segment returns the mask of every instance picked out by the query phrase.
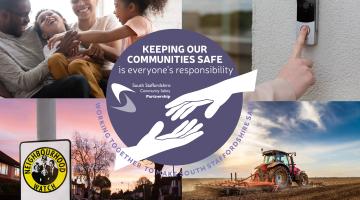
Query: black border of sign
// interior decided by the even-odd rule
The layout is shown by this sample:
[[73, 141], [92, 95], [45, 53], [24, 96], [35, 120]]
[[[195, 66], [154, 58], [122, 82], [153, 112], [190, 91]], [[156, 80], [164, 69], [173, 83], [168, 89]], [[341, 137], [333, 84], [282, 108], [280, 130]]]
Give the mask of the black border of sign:
[[[71, 159], [72, 161], [71, 152], [71, 141], [68, 139], [60, 139], [58, 140], [47, 140], [29, 141], [21, 142], [19, 146], [19, 152], [20, 168], [21, 168], [22, 163], [21, 156], [21, 146], [22, 144], [31, 143], [51, 142], [57, 142], [61, 141], [64, 142], [68, 142], [69, 144], [70, 155], [68, 156], [70, 157], [69, 166], [70, 169], [69, 170], [70, 187], [69, 198], [71, 200], [72, 180], [72, 170]], [[21, 200], [21, 189], [22, 175], [22, 170], [20, 169], [20, 198]]]

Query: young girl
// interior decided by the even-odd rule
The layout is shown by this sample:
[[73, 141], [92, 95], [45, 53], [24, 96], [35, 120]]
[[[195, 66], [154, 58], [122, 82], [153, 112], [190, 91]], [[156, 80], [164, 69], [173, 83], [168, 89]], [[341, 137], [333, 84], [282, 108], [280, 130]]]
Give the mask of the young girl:
[[[154, 14], [158, 14], [162, 12], [168, 0], [114, 0], [115, 6], [115, 11], [114, 13], [119, 20], [123, 25], [122, 27], [115, 29], [111, 31], [87, 31], [79, 33], [78, 32], [79, 40], [86, 43], [106, 43], [121, 39], [122, 43], [122, 48], [120, 52], [111, 52], [119, 57], [123, 51], [139, 39], [148, 34], [152, 32], [152, 26], [150, 20], [146, 18], [146, 15], [150, 13]], [[61, 33], [62, 34], [57, 34], [49, 40], [48, 44], [49, 48], [53, 48], [55, 43], [59, 41], [63, 38], [65, 34]]]
[[[55, 47], [50, 51], [46, 45], [44, 48], [44, 55], [49, 58], [48, 63], [49, 70], [53, 77], [57, 80], [62, 79], [70, 75], [77, 74], [81, 74], [87, 79], [90, 86], [91, 92], [94, 97], [99, 98], [103, 98], [105, 97], [104, 93], [98, 83], [102, 78], [101, 68], [100, 64], [95, 62], [89, 55], [92, 55], [94, 51], [99, 51], [96, 49], [82, 50], [83, 53], [74, 57], [67, 58], [65, 55], [59, 53], [55, 53], [56, 49]], [[36, 17], [35, 28], [40, 36], [45, 40], [47, 40], [56, 34], [65, 33], [69, 28], [61, 14], [56, 11], [52, 10], [41, 10]]]

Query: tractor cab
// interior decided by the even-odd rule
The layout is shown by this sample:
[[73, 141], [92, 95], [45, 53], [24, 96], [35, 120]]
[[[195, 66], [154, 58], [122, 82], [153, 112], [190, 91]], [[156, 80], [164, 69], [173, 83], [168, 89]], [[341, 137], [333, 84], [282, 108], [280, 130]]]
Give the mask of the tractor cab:
[[285, 165], [289, 170], [290, 174], [293, 176], [298, 173], [299, 168], [298, 170], [295, 166], [293, 156], [296, 156], [296, 153], [287, 153], [282, 151], [276, 150], [271, 150], [269, 151], [263, 151], [264, 160], [264, 164], [269, 165], [275, 163], [281, 163]]
[[272, 151], [267, 151], [263, 152], [264, 159], [264, 163], [266, 164], [270, 164], [274, 162], [281, 162], [287, 166], [288, 166], [293, 163], [291, 163], [290, 155], [289, 154], [282, 151], [274, 150], [270, 150]]

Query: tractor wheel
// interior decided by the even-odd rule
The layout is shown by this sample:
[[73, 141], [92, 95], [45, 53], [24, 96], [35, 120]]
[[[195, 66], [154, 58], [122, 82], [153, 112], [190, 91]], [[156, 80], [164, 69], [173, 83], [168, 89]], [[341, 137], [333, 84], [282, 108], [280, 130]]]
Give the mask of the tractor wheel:
[[287, 169], [283, 166], [277, 166], [270, 171], [271, 179], [280, 189], [282, 189], [286, 188], [290, 185], [291, 181], [289, 173]]
[[308, 185], [308, 183], [309, 183], [307, 174], [303, 172], [301, 172], [299, 176], [299, 180], [296, 181], [296, 182], [300, 187]]

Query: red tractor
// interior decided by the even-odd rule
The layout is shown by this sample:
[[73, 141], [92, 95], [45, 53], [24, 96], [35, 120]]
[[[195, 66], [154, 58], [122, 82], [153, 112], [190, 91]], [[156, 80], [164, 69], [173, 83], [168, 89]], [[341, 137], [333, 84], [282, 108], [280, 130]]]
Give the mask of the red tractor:
[[297, 153], [287, 153], [282, 151], [276, 150], [271, 150], [267, 151], [262, 152], [264, 159], [264, 163], [256, 167], [254, 172], [252, 175], [252, 182], [271, 182], [281, 189], [291, 186], [293, 181], [297, 183], [300, 186], [304, 186], [308, 185], [308, 177], [306, 173], [297, 168], [293, 158]]

